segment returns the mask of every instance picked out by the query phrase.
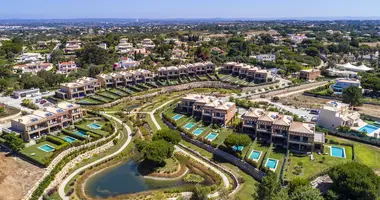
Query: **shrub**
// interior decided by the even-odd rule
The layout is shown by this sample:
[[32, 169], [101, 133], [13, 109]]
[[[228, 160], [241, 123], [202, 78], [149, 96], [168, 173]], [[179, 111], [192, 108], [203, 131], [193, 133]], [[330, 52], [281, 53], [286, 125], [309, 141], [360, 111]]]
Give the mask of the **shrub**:
[[280, 98], [277, 96], [275, 96], [271, 99], [274, 101], [279, 101]]
[[204, 178], [199, 175], [195, 174], [188, 174], [182, 179], [186, 182], [191, 183], [200, 183], [204, 181]]

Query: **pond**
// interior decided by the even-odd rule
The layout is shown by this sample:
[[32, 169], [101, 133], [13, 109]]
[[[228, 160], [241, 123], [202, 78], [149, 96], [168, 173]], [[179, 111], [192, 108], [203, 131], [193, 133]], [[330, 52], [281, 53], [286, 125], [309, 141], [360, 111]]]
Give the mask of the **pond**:
[[[115, 167], [110, 168], [96, 174], [89, 179], [85, 186], [87, 196], [93, 197], [106, 198], [124, 194], [136, 193], [156, 189], [167, 188], [179, 186], [192, 185], [184, 182], [182, 178], [177, 179], [173, 180], [159, 180], [145, 179], [139, 174], [137, 169], [138, 163], [132, 159], [128, 161]], [[206, 180], [203, 184], [210, 185], [211, 183]]]

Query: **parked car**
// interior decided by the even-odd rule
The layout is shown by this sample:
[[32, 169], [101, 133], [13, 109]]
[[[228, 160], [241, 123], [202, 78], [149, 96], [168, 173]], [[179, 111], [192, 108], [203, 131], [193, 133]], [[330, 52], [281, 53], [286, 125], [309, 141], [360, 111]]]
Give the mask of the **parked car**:
[[47, 101], [48, 100], [42, 99], [40, 102], [40, 104], [45, 104]]
[[311, 111], [310, 109], [310, 114], [313, 114], [318, 115], [319, 114], [319, 110], [312, 109]]
[[42, 99], [35, 99], [35, 103], [39, 103], [41, 100]]
[[49, 91], [44, 91], [46, 92], [42, 92], [43, 95], [49, 94]]

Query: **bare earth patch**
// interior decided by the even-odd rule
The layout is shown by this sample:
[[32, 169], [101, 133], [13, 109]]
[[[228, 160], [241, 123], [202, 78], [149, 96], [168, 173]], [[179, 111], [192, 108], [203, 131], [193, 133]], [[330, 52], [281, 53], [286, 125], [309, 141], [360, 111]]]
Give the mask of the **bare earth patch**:
[[5, 156], [8, 154], [4, 151], [0, 151], [0, 200], [18, 200], [22, 198], [38, 179], [42, 176], [45, 171], [45, 169], [40, 168], [29, 163], [17, 157], [13, 156]]
[[[329, 101], [331, 101], [330, 99], [318, 98], [310, 96], [306, 96], [301, 94], [295, 94], [297, 95], [293, 95], [286, 97], [284, 97], [280, 98], [279, 102], [286, 105], [292, 105], [300, 108], [304, 108], [317, 109], [321, 107], [324, 104]], [[380, 106], [365, 104], [357, 108], [359, 113], [377, 117], [380, 117]]]

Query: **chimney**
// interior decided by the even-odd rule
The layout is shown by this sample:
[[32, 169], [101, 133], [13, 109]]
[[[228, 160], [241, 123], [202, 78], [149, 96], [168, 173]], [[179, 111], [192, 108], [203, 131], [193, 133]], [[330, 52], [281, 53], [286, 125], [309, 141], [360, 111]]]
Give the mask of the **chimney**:
[[18, 122], [21, 123], [24, 121], [22, 119], [18, 119]]

